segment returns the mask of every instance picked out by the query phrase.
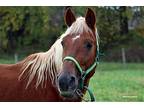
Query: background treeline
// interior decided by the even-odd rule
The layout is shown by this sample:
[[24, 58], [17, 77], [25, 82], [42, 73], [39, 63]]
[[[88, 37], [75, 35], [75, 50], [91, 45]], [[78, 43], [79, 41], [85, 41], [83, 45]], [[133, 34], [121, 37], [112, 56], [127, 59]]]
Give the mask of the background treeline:
[[[67, 28], [65, 24], [63, 19], [65, 7], [0, 7], [0, 57], [5, 57], [6, 55], [11, 56], [15, 55], [16, 58], [18, 55], [23, 57], [29, 54], [41, 51], [47, 51], [54, 42]], [[96, 12], [97, 22], [97, 28], [99, 33], [100, 39], [100, 49], [105, 55], [101, 58], [105, 61], [113, 61], [136, 62], [144, 62], [144, 7], [90, 7]], [[86, 12], [86, 7], [72, 7], [77, 16], [84, 16], [85, 10]]]

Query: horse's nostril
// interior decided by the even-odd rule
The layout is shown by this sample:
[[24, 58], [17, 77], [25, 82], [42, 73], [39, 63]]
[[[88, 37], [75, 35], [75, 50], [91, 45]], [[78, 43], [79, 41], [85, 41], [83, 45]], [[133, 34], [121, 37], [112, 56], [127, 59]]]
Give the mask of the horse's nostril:
[[70, 77], [69, 85], [74, 85], [75, 83], [75, 79], [77, 79], [73, 76]]
[[62, 76], [59, 80], [59, 86], [62, 91], [67, 91], [68, 89], [67, 77]]

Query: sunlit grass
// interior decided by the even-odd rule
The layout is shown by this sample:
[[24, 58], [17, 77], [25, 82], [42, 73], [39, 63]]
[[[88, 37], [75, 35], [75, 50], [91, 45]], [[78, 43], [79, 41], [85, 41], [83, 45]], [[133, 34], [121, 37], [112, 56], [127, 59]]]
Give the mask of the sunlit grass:
[[[90, 82], [90, 86], [89, 87], [93, 92], [96, 98], [96, 101], [134, 101], [144, 101], [144, 64], [130, 63], [124, 66], [123, 64], [117, 63], [101, 63], [98, 67], [96, 72], [94, 76], [92, 78]], [[88, 94], [84, 97], [88, 98]]]

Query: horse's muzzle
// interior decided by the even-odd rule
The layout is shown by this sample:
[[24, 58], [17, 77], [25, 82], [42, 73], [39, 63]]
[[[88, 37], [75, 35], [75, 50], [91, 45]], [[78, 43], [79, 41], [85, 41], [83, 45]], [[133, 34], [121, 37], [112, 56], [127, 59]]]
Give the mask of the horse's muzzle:
[[61, 95], [65, 97], [73, 97], [74, 94], [76, 89], [77, 89], [78, 84], [78, 80], [77, 80], [76, 76], [69, 74], [63, 73], [65, 74], [60, 75], [58, 79], [59, 88], [60, 92]]

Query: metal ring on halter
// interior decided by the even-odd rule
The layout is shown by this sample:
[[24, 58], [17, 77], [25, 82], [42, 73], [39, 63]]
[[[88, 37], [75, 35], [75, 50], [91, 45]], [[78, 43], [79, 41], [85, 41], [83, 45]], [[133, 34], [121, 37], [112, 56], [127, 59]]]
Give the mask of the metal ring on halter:
[[84, 95], [79, 88], [78, 90], [77, 88], [76, 92], [79, 97], [83, 100], [87, 102], [89, 101], [94, 102], [95, 100], [95, 98], [93, 94], [90, 89], [86, 86], [84, 86], [84, 89], [88, 90], [88, 92], [90, 96], [90, 99], [92, 100], [87, 100], [83, 98]]

